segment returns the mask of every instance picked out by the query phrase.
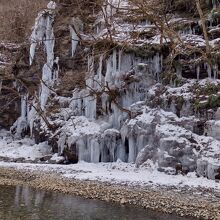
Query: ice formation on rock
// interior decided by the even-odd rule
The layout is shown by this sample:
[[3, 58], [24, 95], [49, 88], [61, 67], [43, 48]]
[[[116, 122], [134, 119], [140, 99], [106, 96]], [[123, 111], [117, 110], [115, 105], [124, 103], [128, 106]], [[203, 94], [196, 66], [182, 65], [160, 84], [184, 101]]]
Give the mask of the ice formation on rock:
[[35, 52], [38, 45], [43, 45], [47, 56], [47, 60], [43, 67], [42, 72], [41, 84], [39, 98], [39, 104], [36, 100], [32, 101], [32, 105], [28, 104], [28, 95], [22, 96], [21, 101], [21, 117], [17, 120], [11, 130], [15, 129], [18, 136], [20, 136], [25, 129], [29, 126], [32, 134], [33, 124], [34, 120], [37, 115], [36, 112], [36, 106], [40, 104], [40, 108], [43, 112], [44, 109], [53, 86], [58, 77], [59, 67], [59, 57], [54, 58], [54, 52], [55, 38], [53, 30], [54, 15], [54, 10], [56, 7], [56, 2], [50, 1], [47, 6], [47, 8], [39, 13], [37, 18], [36, 18], [34, 27], [31, 35], [30, 58], [30, 65], [32, 65], [35, 57]]
[[[59, 145], [60, 153], [64, 149], [64, 144], [69, 147], [74, 146], [77, 150], [79, 160], [85, 160], [91, 162], [104, 162], [120, 160], [128, 162], [135, 162], [138, 151], [142, 149], [145, 142], [143, 135], [137, 140], [134, 136], [127, 137], [126, 132], [120, 130], [128, 115], [130, 106], [134, 103], [139, 101], [143, 101], [145, 97], [147, 87], [155, 83], [154, 76], [158, 77], [162, 69], [162, 57], [158, 54], [149, 59], [145, 60], [138, 58], [131, 54], [127, 54], [119, 50], [114, 50], [112, 54], [106, 59], [104, 55], [100, 55], [98, 63], [99, 65], [96, 71], [94, 69], [94, 59], [91, 55], [88, 61], [88, 67], [89, 77], [86, 82], [88, 91], [81, 91], [75, 90], [73, 100], [70, 105], [71, 108], [75, 115], [82, 115], [91, 120], [101, 119], [105, 121], [104, 126], [104, 134], [101, 134], [99, 130], [95, 137], [94, 134], [87, 135], [86, 133], [81, 133], [79, 137], [73, 138], [74, 134], [70, 135], [70, 139], [63, 141], [63, 136], [60, 136]], [[90, 90], [98, 92], [103, 91], [103, 92], [99, 98], [95, 95], [88, 96]], [[115, 100], [111, 99], [111, 92], [117, 92], [120, 96]], [[99, 121], [97, 125], [102, 130], [103, 126]], [[148, 72], [147, 66], [153, 67]], [[74, 123], [78, 126], [80, 126], [80, 122]], [[126, 83], [133, 79], [132, 83]], [[93, 128], [88, 125], [89, 130]], [[138, 143], [138, 149], [136, 146]]]
[[30, 58], [30, 65], [32, 65], [34, 58], [37, 45], [39, 45], [43, 44], [45, 48], [47, 56], [47, 63], [51, 66], [54, 59], [54, 55], [53, 48], [54, 50], [55, 39], [53, 31], [54, 13], [50, 8], [51, 7], [55, 7], [55, 2], [51, 2], [48, 4], [49, 8], [44, 10], [38, 14], [38, 16], [35, 21], [35, 23], [31, 36]]
[[77, 44], [78, 46], [79, 39], [78, 34], [77, 34], [75, 29], [71, 26], [70, 27], [71, 36], [72, 42], [72, 56], [74, 56], [76, 50]]
[[50, 1], [47, 6], [48, 10], [49, 9], [55, 10], [57, 5], [56, 6], [56, 2], [52, 1]]
[[28, 96], [26, 95], [22, 95], [21, 98], [21, 115], [14, 124], [11, 128], [11, 131], [15, 132], [17, 136], [23, 137], [21, 136], [23, 136], [23, 132], [25, 132], [25, 130], [26, 130], [28, 126], [27, 121], [27, 113], [28, 109], [27, 102]]
[[[155, 82], [163, 68], [161, 56], [157, 54], [150, 59], [141, 59], [131, 54], [127, 54], [119, 50], [115, 50], [107, 59], [101, 54], [98, 61], [98, 68], [94, 69], [94, 58], [90, 57], [88, 63], [90, 76], [87, 81], [88, 88], [84, 91], [75, 90], [70, 106], [74, 114], [68, 122], [70, 127], [65, 126], [60, 129], [69, 134], [63, 142], [63, 136], [60, 136], [60, 153], [66, 147], [73, 151], [78, 160], [84, 160], [88, 162], [107, 162], [120, 160], [126, 162], [134, 163], [136, 161], [139, 167], [142, 160], [152, 160], [158, 164], [158, 169], [165, 172], [175, 174], [179, 169], [184, 173], [197, 170], [199, 174], [201, 169], [206, 169], [209, 173], [208, 177], [214, 179], [217, 175], [218, 165], [214, 166], [211, 161], [214, 155], [210, 155], [204, 146], [214, 147], [214, 139], [199, 136], [194, 133], [197, 121], [194, 117], [189, 117], [191, 103], [187, 101], [182, 107], [179, 119], [174, 113], [154, 109], [145, 108], [146, 94]], [[108, 92], [104, 93], [99, 97], [90, 95], [89, 90], [95, 91], [99, 91], [104, 88], [118, 91], [117, 103], [110, 102]], [[184, 96], [184, 92], [190, 91], [190, 84], [179, 88], [171, 88], [167, 91], [177, 95], [178, 93]], [[120, 106], [130, 111], [139, 112], [135, 118], [129, 120], [128, 113], [122, 110]], [[202, 168], [197, 160], [200, 157], [210, 165]], [[131, 83], [125, 84], [131, 77], [133, 79]], [[175, 104], [173, 104], [173, 112], [177, 111]], [[186, 100], [190, 97], [187, 93], [185, 96]], [[205, 84], [201, 80], [201, 86]], [[97, 110], [101, 107], [102, 112]], [[72, 123], [77, 127], [73, 128]], [[106, 68], [102, 67], [106, 64]], [[126, 89], [122, 88], [126, 85]], [[216, 148], [213, 152], [217, 152]]]
[[[57, 98], [61, 107], [60, 112], [56, 113], [50, 118], [57, 127], [56, 133], [51, 134], [44, 122], [41, 122], [41, 128], [53, 145], [59, 156], [65, 156], [67, 161], [74, 163], [81, 160], [94, 163], [103, 162], [113, 162], [120, 160], [124, 162], [135, 163], [139, 167], [148, 160], [155, 163], [158, 170], [173, 174], [197, 171], [198, 175], [205, 176], [212, 179], [217, 179], [220, 171], [219, 150], [220, 143], [218, 136], [220, 128], [219, 120], [208, 120], [210, 112], [200, 112], [202, 106], [210, 104], [208, 98], [203, 94], [203, 90], [212, 89], [218, 84], [218, 63], [201, 62], [193, 53], [195, 63], [184, 65], [183, 61], [187, 61], [188, 57], [179, 56], [174, 60], [175, 66], [167, 73], [165, 64], [168, 51], [167, 46], [171, 41], [156, 33], [151, 37], [156, 25], [146, 20], [136, 25], [140, 34], [143, 30], [150, 36], [140, 39], [140, 44], [131, 40], [132, 50], [123, 50], [123, 40], [133, 34], [134, 27], [125, 21], [118, 25], [114, 20], [117, 14], [117, 8], [126, 7], [127, 1], [114, 1], [106, 1], [93, 26], [95, 36], [99, 40], [105, 39], [107, 31], [105, 27], [105, 22], [112, 24], [111, 30], [117, 34], [113, 38], [119, 44], [107, 52], [102, 51], [96, 55], [93, 48], [84, 48], [88, 53], [88, 68], [85, 80], [85, 86], [82, 90], [75, 86], [71, 97], [61, 97]], [[55, 42], [53, 28], [55, 3], [51, 0], [47, 9], [39, 13], [33, 29], [30, 52], [30, 62], [32, 66], [35, 55], [35, 51], [38, 45], [43, 45], [48, 59], [42, 69], [42, 80], [38, 97], [42, 111], [44, 111], [55, 83], [58, 77], [59, 67], [59, 58], [54, 58], [54, 46]], [[193, 44], [200, 48], [205, 48], [206, 44], [202, 36], [196, 34], [201, 29], [199, 22], [185, 20], [184, 27], [178, 34], [182, 42], [189, 45]], [[17, 128], [19, 132], [29, 124], [32, 134], [37, 111], [25, 102], [28, 96], [21, 100], [21, 116], [17, 122]], [[71, 45], [70, 51], [72, 57], [78, 56], [79, 42], [82, 37], [81, 33], [83, 29], [82, 20], [73, 17], [69, 25]], [[144, 50], [144, 57], [141, 51], [146, 45], [150, 47], [150, 52]], [[202, 124], [205, 118], [207, 122], [205, 130]], [[35, 99], [33, 103], [36, 107], [39, 101]], [[218, 2], [212, 1], [213, 9]], [[161, 43], [164, 43], [165, 47], [161, 49]], [[178, 19], [171, 19], [170, 24]], [[161, 84], [164, 79], [167, 83]], [[205, 88], [208, 83], [209, 88]]]
[[72, 43], [72, 57], [73, 57], [76, 51], [76, 49], [80, 39], [80, 33], [83, 29], [83, 25], [82, 21], [78, 18], [72, 18], [72, 24], [70, 26], [71, 41]]
[[34, 59], [35, 52], [37, 44], [44, 44], [45, 49], [47, 57], [47, 61], [43, 67], [42, 72], [42, 79], [40, 95], [40, 101], [41, 109], [44, 110], [46, 103], [51, 91], [51, 89], [55, 82], [58, 77], [59, 65], [58, 66], [59, 59], [58, 57], [54, 58], [54, 52], [55, 38], [53, 30], [53, 26], [54, 18], [55, 15], [53, 10], [56, 8], [56, 3], [52, 1], [50, 1], [47, 6], [48, 9], [44, 10], [45, 11], [40, 12], [35, 22], [35, 25], [31, 36], [30, 59], [30, 65], [31, 65]]

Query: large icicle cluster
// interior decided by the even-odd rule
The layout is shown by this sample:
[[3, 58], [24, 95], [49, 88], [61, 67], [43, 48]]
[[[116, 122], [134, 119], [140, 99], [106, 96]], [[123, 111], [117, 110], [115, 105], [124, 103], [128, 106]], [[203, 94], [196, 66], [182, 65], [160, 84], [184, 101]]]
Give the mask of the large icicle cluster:
[[[111, 126], [117, 129], [121, 127], [125, 113], [119, 106], [126, 109], [131, 105], [136, 102], [144, 100], [146, 92], [146, 86], [152, 85], [155, 81], [154, 80], [155, 76], [159, 76], [162, 68], [162, 57], [157, 54], [151, 58], [145, 60], [138, 58], [131, 54], [127, 54], [119, 50], [115, 49], [112, 55], [106, 58], [104, 55], [100, 55], [97, 71], [94, 68], [95, 64], [94, 57], [90, 56], [88, 63], [88, 77], [86, 81], [87, 90], [81, 91], [76, 90], [74, 93], [74, 97], [71, 106], [76, 115], [83, 115], [91, 119], [96, 119], [100, 116], [96, 113], [101, 111], [100, 115], [107, 115], [108, 121]], [[112, 100], [110, 96], [112, 92], [117, 92], [119, 96], [117, 100]], [[97, 95], [100, 91], [102, 93], [99, 100], [97, 100]], [[97, 94], [89, 96], [91, 90]]]
[[54, 83], [58, 76], [58, 63], [59, 59], [58, 58], [54, 59], [54, 52], [55, 38], [53, 30], [54, 15], [54, 10], [56, 7], [56, 3], [52, 1], [48, 3], [47, 7], [48, 9], [41, 11], [36, 19], [34, 28], [31, 36], [30, 59], [30, 65], [32, 65], [34, 58], [37, 45], [43, 44], [46, 52], [47, 57], [47, 61], [43, 67], [42, 74], [42, 79], [40, 95], [40, 101], [41, 109], [44, 110], [48, 98], [50, 93], [50, 89], [54, 84]]
[[56, 6], [56, 3], [51, 1], [50, 3], [49, 1], [47, 8], [49, 9], [46, 9], [39, 13], [37, 18], [36, 19], [32, 34], [31, 33], [31, 38], [30, 57], [30, 65], [32, 65], [34, 58], [37, 45], [44, 44], [45, 49], [47, 56], [47, 63], [50, 64], [53, 62], [54, 58], [54, 51], [55, 39], [53, 31], [54, 13], [53, 9], [54, 10]]
[[[135, 162], [136, 157], [138, 152], [135, 148], [135, 142], [127, 138], [126, 134], [121, 129], [128, 117], [129, 113], [132, 114], [131, 105], [137, 102], [145, 100], [145, 95], [149, 87], [154, 84], [162, 69], [162, 56], [156, 54], [147, 59], [138, 58], [133, 54], [126, 53], [119, 49], [114, 49], [112, 54], [107, 57], [103, 53], [96, 62], [92, 53], [88, 60], [88, 76], [86, 82], [87, 89], [81, 90], [75, 89], [70, 106], [71, 112], [69, 116], [71, 119], [65, 116], [69, 122], [62, 127], [60, 136], [58, 143], [59, 153], [62, 154], [66, 146], [70, 149], [77, 155], [78, 160], [84, 160], [90, 162], [106, 162], [120, 160], [128, 162]], [[141, 150], [144, 146], [140, 139], [139, 147]], [[111, 97], [114, 93], [117, 93], [116, 97]], [[62, 112], [66, 116], [66, 111]]]
[[[161, 82], [165, 68], [163, 64], [167, 55], [158, 48], [161, 43], [161, 36], [156, 35], [150, 39], [143, 39], [133, 52], [125, 52], [120, 45], [108, 53], [102, 53], [94, 55], [94, 50], [90, 51], [88, 58], [88, 69], [86, 79], [86, 89], [74, 89], [72, 98], [68, 99], [69, 105], [54, 116], [54, 123], [61, 126], [56, 133], [58, 153], [67, 157], [70, 162], [75, 162], [82, 160], [89, 162], [110, 162], [119, 160], [132, 163], [136, 162], [137, 167], [151, 159], [157, 166], [159, 170], [169, 173], [175, 173], [179, 170], [184, 173], [197, 170], [198, 174], [214, 179], [218, 177], [219, 161], [217, 152], [219, 149], [220, 143], [211, 137], [205, 137], [204, 132], [199, 126], [200, 119], [195, 117], [193, 109], [196, 96], [192, 91], [196, 85], [202, 87], [217, 77], [218, 65], [211, 66], [207, 63], [196, 63], [190, 66], [190, 70], [196, 72], [196, 77], [188, 81], [182, 77], [188, 71], [181, 63], [182, 56], [178, 57], [172, 71], [176, 72], [177, 80], [184, 84], [175, 88], [176, 84], [170, 78], [170, 86], [164, 86]], [[126, 38], [133, 30], [130, 24], [121, 23], [117, 26], [118, 21], [114, 23], [115, 9], [119, 1], [107, 1], [103, 8], [104, 15], [100, 13], [93, 27], [97, 38], [106, 36], [106, 30], [103, 19], [107, 18], [109, 23], [113, 23], [113, 28], [117, 36], [111, 36], [120, 44], [120, 40]], [[199, 24], [185, 19], [186, 24], [179, 34], [183, 41], [189, 43], [193, 41], [198, 47], [203, 48], [206, 44], [198, 32]], [[78, 33], [79, 21], [74, 18], [70, 28], [72, 43], [72, 57], [76, 53], [79, 39]], [[146, 20], [138, 25], [138, 30], [150, 31], [156, 27]], [[152, 52], [144, 56], [137, 55], [142, 46], [155, 46]], [[217, 127], [219, 123], [210, 122], [210, 126]], [[209, 78], [202, 82], [202, 74]], [[209, 136], [213, 136], [217, 133], [209, 131]], [[179, 19], [173, 19], [170, 23], [177, 21]], [[155, 108], [155, 106], [164, 110]]]
[[[36, 18], [34, 27], [31, 35], [30, 58], [30, 65], [32, 65], [34, 60], [37, 47], [42, 45], [47, 57], [46, 63], [44, 65], [42, 69], [41, 85], [39, 89], [39, 97], [36, 97], [32, 103], [28, 103], [28, 93], [23, 95], [21, 98], [21, 116], [15, 123], [11, 129], [16, 130], [16, 134], [21, 137], [22, 132], [29, 126], [32, 132], [33, 125], [36, 115], [36, 106], [40, 107], [41, 111], [45, 111], [45, 106], [50, 95], [53, 86], [58, 77], [59, 65], [58, 66], [59, 59], [58, 57], [54, 58], [54, 52], [55, 38], [53, 30], [53, 25], [55, 13], [56, 3], [52, 1], [50, 1], [47, 6], [47, 8], [39, 13], [37, 18]], [[35, 107], [32, 107], [33, 104]]]

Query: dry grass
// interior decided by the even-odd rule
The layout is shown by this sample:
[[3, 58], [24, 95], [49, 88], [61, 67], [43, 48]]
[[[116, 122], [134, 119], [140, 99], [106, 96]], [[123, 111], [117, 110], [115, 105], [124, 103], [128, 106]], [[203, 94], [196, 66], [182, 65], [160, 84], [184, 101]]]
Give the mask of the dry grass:
[[48, 1], [44, 0], [0, 0], [0, 41], [5, 41], [18, 43], [22, 42], [28, 38], [29, 34], [35, 18], [40, 9], [45, 8], [45, 7]]

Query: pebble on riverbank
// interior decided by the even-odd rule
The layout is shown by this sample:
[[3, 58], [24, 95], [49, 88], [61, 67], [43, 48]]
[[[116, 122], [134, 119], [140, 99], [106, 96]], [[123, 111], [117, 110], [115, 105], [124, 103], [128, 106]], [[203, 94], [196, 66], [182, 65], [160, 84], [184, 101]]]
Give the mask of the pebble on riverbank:
[[28, 185], [35, 188], [45, 190], [53, 190], [51, 191], [66, 193], [90, 199], [98, 199], [109, 202], [115, 202], [124, 205], [128, 204], [138, 206], [160, 212], [177, 214], [177, 215], [209, 220], [220, 220], [220, 201], [211, 201], [207, 198], [190, 194], [185, 192], [185, 194], [163, 189], [159, 190], [130, 187], [125, 185], [113, 185], [109, 183], [104, 183], [92, 181], [85, 181], [63, 178], [56, 173], [41, 174], [35, 171], [30, 172], [7, 168], [0, 168], [0, 185]]

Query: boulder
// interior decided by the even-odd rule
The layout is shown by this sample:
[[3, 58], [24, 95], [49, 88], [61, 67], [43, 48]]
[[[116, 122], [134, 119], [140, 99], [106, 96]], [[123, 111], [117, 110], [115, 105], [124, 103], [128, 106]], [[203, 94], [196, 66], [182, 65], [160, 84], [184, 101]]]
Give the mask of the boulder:
[[145, 146], [138, 154], [135, 162], [137, 168], [139, 167], [145, 162], [149, 159], [155, 158], [154, 157], [155, 153], [155, 148], [149, 145]]
[[220, 180], [220, 159], [218, 162], [217, 160], [215, 161], [211, 158], [202, 158], [197, 160], [197, 175], [200, 176], [207, 177], [209, 179], [216, 180]]

